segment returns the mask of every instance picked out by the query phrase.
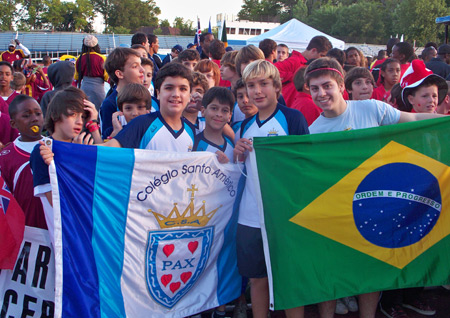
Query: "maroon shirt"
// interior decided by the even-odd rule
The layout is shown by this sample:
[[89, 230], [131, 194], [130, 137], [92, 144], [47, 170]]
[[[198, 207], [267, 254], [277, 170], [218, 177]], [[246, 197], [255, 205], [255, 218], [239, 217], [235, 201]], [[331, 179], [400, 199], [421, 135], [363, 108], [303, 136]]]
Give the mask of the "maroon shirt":
[[0, 172], [7, 185], [11, 192], [18, 202], [25, 214], [25, 224], [29, 226], [47, 229], [44, 212], [40, 198], [34, 196], [33, 179], [32, 173], [30, 167], [30, 153], [34, 147], [39, 142], [22, 142], [17, 139], [1, 151], [0, 152]]

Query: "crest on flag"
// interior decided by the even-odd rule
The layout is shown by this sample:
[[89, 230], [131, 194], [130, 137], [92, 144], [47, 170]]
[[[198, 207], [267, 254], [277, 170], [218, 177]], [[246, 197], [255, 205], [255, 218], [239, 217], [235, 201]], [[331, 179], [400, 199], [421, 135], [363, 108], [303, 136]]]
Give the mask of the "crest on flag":
[[160, 231], [149, 232], [148, 237], [146, 253], [146, 278], [148, 290], [150, 294], [157, 303], [167, 308], [171, 308], [182, 298], [187, 294], [201, 275], [206, 266], [209, 257], [214, 235], [214, 227], [206, 227], [199, 229], [191, 229]]

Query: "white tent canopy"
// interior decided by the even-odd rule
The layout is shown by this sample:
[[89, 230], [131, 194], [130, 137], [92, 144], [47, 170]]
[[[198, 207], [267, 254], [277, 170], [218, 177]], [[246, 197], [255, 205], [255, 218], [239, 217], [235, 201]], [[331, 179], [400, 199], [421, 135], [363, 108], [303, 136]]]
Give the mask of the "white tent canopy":
[[247, 45], [252, 44], [258, 47], [260, 41], [269, 38], [280, 44], [284, 44], [288, 46], [290, 50], [304, 51], [313, 37], [321, 35], [322, 36], [326, 36], [332, 44], [334, 48], [344, 49], [345, 42], [343, 41], [332, 37], [309, 26], [295, 19], [291, 19], [291, 20], [262, 34], [251, 38], [247, 40]]

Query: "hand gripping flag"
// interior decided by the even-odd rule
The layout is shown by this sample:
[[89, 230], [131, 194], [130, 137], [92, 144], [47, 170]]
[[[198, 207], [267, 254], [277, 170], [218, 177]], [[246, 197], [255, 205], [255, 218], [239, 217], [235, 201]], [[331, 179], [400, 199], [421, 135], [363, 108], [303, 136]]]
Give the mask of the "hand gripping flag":
[[271, 287], [271, 304], [276, 309], [290, 308], [353, 295], [383, 290], [421, 286], [435, 286], [449, 283], [450, 251], [450, 149], [448, 138], [450, 131], [450, 117], [411, 123], [324, 134], [267, 138], [255, 138], [254, 143], [264, 214], [266, 260], [269, 267], [269, 279]]
[[21, 208], [11, 193], [2, 177], [0, 175], [0, 269], [13, 269], [23, 238], [25, 226], [25, 216]]
[[187, 153], [175, 153], [78, 145], [54, 142], [53, 149], [56, 158], [50, 167], [55, 219], [55, 256], [56, 268], [55, 317], [185, 317], [231, 301], [240, 295], [242, 281], [236, 270], [235, 244], [234, 240], [237, 214], [233, 207], [237, 194], [239, 171], [234, 165], [220, 165], [214, 154], [205, 152]]

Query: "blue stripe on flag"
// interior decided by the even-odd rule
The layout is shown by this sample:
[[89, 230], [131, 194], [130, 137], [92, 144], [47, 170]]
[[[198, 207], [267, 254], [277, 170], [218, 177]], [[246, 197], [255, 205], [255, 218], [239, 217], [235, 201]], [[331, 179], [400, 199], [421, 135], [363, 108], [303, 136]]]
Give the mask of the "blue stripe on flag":
[[101, 312], [101, 317], [126, 317], [121, 290], [121, 276], [124, 258], [123, 254], [125, 246], [124, 240], [131, 183], [134, 164], [134, 150], [103, 147], [98, 147], [97, 164], [94, 200], [95, 204], [93, 208], [94, 224], [92, 244], [96, 258], [100, 286]]
[[[56, 167], [58, 174], [58, 182], [60, 197], [63, 250], [63, 283], [62, 316], [85, 317], [95, 318], [100, 317], [97, 270], [95, 264], [94, 254], [91, 244], [93, 221], [91, 211], [93, 200], [92, 195], [94, 188], [93, 180], [95, 175], [96, 147], [54, 141], [53, 146]], [[76, 214], [69, 213], [76, 210]]]
[[[240, 203], [246, 179], [242, 174], [237, 187], [235, 202], [233, 206], [233, 213], [227, 225], [224, 230], [224, 242], [218, 257], [217, 264], [218, 276], [217, 297], [219, 305], [223, 305], [240, 296], [242, 282], [242, 278], [239, 274], [237, 269], [236, 240], [236, 231], [237, 227]], [[236, 270], [231, 271], [232, 267]]]

